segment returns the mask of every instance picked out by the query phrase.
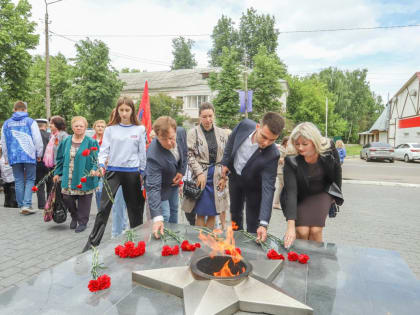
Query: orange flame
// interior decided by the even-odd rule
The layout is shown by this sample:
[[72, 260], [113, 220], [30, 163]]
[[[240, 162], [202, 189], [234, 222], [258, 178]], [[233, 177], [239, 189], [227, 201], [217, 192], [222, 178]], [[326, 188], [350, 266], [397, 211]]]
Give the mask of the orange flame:
[[[212, 258], [216, 255], [224, 255], [227, 249], [231, 253], [231, 257], [218, 272], [216, 272], [212, 275], [219, 277], [231, 277], [239, 274], [239, 270], [237, 274], [233, 274], [230, 269], [228, 265], [231, 260], [236, 264], [242, 260], [242, 256], [236, 250], [234, 234], [232, 227], [228, 227], [226, 234], [226, 238], [224, 239], [218, 236], [210, 235], [205, 234], [200, 231], [199, 237], [202, 242], [206, 245], [212, 249], [210, 256]], [[214, 230], [213, 233], [217, 235], [221, 234], [221, 230]]]
[[239, 227], [236, 223], [237, 222], [232, 221], [231, 224], [233, 230], [236, 231], [240, 228]]

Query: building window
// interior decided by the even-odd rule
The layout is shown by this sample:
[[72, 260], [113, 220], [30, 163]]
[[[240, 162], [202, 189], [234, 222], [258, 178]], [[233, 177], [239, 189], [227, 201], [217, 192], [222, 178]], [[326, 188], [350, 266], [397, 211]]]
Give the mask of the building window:
[[417, 137], [420, 138], [420, 132], [417, 132]]
[[200, 95], [196, 96], [187, 96], [186, 99], [185, 108], [190, 109], [198, 109], [199, 107], [203, 102], [207, 102], [209, 100], [209, 96], [207, 95]]
[[404, 135], [404, 137], [409, 137], [409, 133], [407, 132], [405, 132]]

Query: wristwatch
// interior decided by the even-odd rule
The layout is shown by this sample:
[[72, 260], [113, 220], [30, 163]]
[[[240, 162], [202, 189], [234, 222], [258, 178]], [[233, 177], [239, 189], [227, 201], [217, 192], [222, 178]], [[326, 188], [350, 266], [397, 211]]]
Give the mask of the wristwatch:
[[260, 223], [259, 226], [261, 226], [267, 229], [268, 229], [268, 224], [262, 223]]

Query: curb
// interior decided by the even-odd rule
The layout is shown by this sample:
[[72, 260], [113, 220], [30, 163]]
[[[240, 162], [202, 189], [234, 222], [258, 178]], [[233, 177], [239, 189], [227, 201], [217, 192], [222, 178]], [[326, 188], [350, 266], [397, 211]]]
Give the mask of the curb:
[[385, 186], [400, 187], [420, 188], [420, 184], [405, 183], [395, 182], [373, 181], [353, 180], [342, 180], [343, 183], [352, 184], [371, 185]]

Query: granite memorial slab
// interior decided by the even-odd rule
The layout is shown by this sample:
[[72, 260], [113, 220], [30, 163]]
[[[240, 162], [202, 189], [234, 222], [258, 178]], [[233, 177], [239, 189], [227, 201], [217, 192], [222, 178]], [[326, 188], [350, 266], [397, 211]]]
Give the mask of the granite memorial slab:
[[[335, 314], [418, 314], [420, 309], [420, 283], [397, 252], [378, 249], [344, 246], [328, 243], [317, 243], [306, 241], [297, 241], [294, 246], [295, 251], [311, 256], [308, 264], [284, 261], [281, 268], [275, 273], [268, 271], [270, 262], [266, 257], [266, 253], [256, 244], [235, 231], [236, 246], [241, 248], [243, 257], [255, 266], [262, 267], [258, 275], [249, 279], [258, 280], [265, 279], [269, 285], [289, 298], [312, 309], [314, 314], [324, 315]], [[104, 271], [111, 277], [111, 288], [94, 293], [89, 292], [87, 286], [90, 279], [92, 252], [86, 252], [42, 272], [19, 286], [0, 293], [0, 314], [87, 314], [91, 315], [104, 314], [186, 314], [184, 300], [176, 290], [170, 293], [133, 281], [134, 274], [151, 270], [173, 268], [174, 271], [187, 270], [194, 252], [180, 252], [177, 256], [161, 257], [162, 241], [151, 238], [151, 225], [147, 223], [136, 229], [138, 241], [142, 240], [146, 242], [146, 252], [142, 257], [122, 259], [115, 255], [114, 248], [125, 241], [123, 237], [106, 242], [99, 246], [100, 260], [108, 268]], [[220, 292], [233, 293], [225, 290], [216, 284], [214, 289], [210, 289], [208, 283], [198, 282], [181, 293], [201, 295], [206, 290], [211, 293]], [[199, 242], [198, 233], [192, 226], [168, 224], [168, 228], [178, 232], [192, 242]], [[259, 298], [258, 294], [249, 294], [250, 290], [248, 286], [243, 292], [249, 301]], [[259, 311], [250, 308], [247, 313]], [[240, 310], [237, 314], [248, 314]], [[255, 288], [256, 282], [250, 286]]]

